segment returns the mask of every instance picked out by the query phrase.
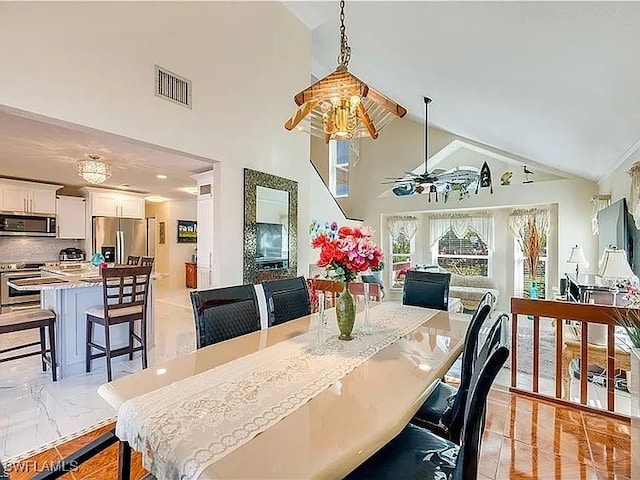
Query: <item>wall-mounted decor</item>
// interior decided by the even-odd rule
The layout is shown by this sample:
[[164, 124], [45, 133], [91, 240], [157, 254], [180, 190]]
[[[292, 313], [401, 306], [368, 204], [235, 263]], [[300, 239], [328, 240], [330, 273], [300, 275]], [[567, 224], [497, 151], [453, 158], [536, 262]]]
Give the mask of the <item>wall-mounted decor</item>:
[[501, 186], [507, 186], [511, 185], [511, 180], [513, 176], [513, 172], [509, 171], [505, 171], [501, 176], [500, 178], [501, 182]]
[[524, 184], [534, 183], [533, 182], [533, 180], [529, 178], [529, 175], [533, 175], [534, 173], [525, 166], [524, 165], [523, 169], [525, 176], [525, 181], [521, 182]]
[[159, 244], [163, 244], [163, 246], [166, 242], [166, 226], [165, 222], [159, 222]]
[[197, 222], [190, 220], [177, 220], [177, 243], [197, 243]]
[[244, 169], [244, 269], [243, 280], [245, 284], [251, 284], [268, 279], [295, 277], [297, 273], [297, 265], [298, 185], [295, 181], [261, 172]]

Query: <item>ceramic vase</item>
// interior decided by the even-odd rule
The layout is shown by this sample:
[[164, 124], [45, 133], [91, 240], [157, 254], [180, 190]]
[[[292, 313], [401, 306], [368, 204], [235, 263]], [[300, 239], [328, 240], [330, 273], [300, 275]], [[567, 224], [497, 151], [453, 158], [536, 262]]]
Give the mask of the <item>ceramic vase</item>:
[[343, 286], [344, 286], [343, 290], [339, 295], [336, 301], [336, 312], [338, 327], [340, 333], [339, 338], [341, 340], [353, 340], [351, 334], [354, 326], [356, 311], [354, 298], [349, 291], [348, 283], [344, 283]]

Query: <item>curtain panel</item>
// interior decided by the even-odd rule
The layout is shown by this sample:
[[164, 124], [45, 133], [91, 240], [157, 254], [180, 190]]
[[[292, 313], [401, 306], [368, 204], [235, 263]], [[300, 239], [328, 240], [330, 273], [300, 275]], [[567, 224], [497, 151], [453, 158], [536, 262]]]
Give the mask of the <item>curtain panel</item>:
[[597, 219], [598, 212], [609, 206], [611, 201], [611, 195], [596, 195], [592, 197], [592, 216], [591, 214], [592, 231], [593, 235], [598, 235], [598, 217]]
[[387, 226], [390, 234], [393, 240], [398, 239], [402, 234], [410, 241], [415, 235], [417, 231], [418, 222], [416, 217], [410, 216], [394, 216], [388, 218]]
[[629, 205], [630, 210], [635, 222], [636, 228], [640, 229], [640, 162], [635, 162], [628, 172], [631, 178], [631, 187]]
[[491, 251], [493, 248], [493, 217], [488, 215], [482, 216], [454, 215], [456, 216], [434, 216], [430, 218], [430, 232], [431, 246], [434, 246], [450, 229], [459, 238], [463, 238], [471, 231], [475, 232], [479, 237], [487, 246]]

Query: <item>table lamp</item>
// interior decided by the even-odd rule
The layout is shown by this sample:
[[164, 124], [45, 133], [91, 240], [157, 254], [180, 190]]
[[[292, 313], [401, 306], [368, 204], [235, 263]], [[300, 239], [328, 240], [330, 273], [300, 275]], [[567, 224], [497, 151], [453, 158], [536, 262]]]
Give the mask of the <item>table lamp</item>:
[[613, 295], [613, 306], [616, 307], [616, 298], [619, 291], [618, 282], [632, 279], [635, 275], [628, 263], [627, 258], [626, 251], [621, 249], [613, 248], [607, 248], [604, 252], [599, 271], [598, 276], [611, 282], [610, 290]]
[[576, 245], [572, 248], [570, 256], [566, 263], [576, 263], [576, 279], [578, 278], [580, 265], [584, 265], [586, 267], [590, 266], [587, 260], [586, 260], [582, 246]]

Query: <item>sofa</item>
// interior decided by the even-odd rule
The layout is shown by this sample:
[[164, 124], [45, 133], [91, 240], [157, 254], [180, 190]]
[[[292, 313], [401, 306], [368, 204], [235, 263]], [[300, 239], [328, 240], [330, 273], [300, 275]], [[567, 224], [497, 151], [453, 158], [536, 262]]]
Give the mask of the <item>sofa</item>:
[[[452, 273], [450, 285], [449, 296], [460, 299], [463, 305], [464, 310], [476, 310], [479, 303], [486, 292], [489, 291], [494, 295], [494, 301], [497, 300], [499, 291], [495, 282], [492, 277], [476, 276], [465, 276]], [[437, 265], [419, 265], [414, 268], [423, 271], [445, 272], [447, 271]]]
[[494, 300], [497, 300], [499, 291], [495, 282], [492, 277], [476, 276], [465, 276], [452, 273], [450, 287], [450, 296], [458, 298], [462, 301], [465, 310], [475, 310], [484, 294], [489, 290], [494, 296]]

